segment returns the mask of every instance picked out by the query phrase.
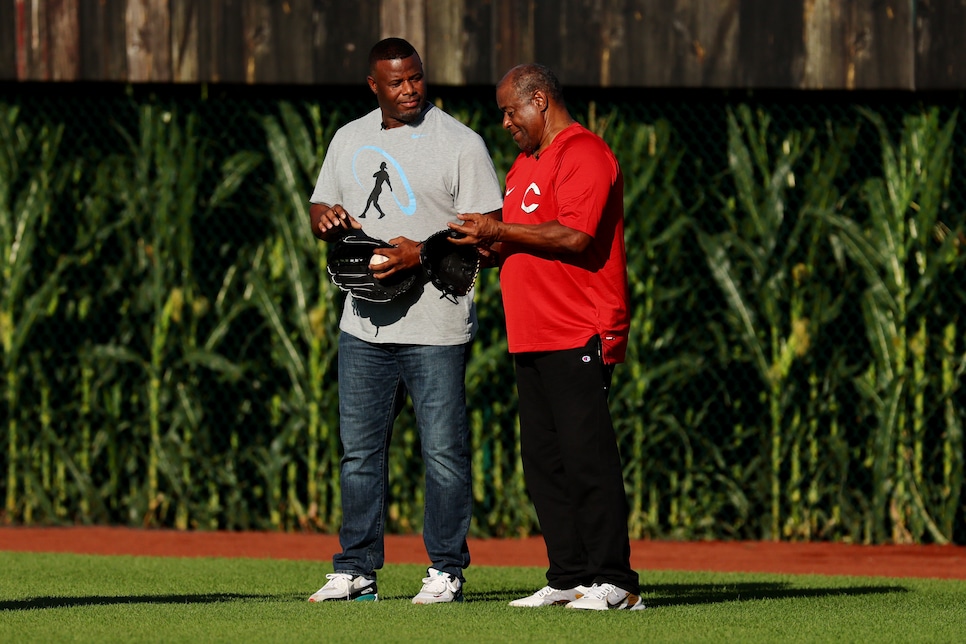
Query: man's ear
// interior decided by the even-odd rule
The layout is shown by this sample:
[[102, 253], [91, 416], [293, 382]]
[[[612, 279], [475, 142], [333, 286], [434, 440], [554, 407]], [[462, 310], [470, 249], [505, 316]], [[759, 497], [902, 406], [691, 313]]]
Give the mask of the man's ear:
[[374, 94], [377, 93], [377, 86], [376, 82], [373, 77], [369, 76], [367, 76], [367, 82], [370, 89]]
[[549, 106], [549, 101], [546, 94], [541, 90], [536, 90], [533, 95], [531, 100], [536, 107], [539, 111], [543, 112], [547, 110]]

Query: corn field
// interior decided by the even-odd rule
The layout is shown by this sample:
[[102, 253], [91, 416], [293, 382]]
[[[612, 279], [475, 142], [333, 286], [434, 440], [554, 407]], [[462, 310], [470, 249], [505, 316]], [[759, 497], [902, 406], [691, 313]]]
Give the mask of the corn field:
[[[687, 98], [640, 103], [618, 96], [571, 101], [575, 117], [609, 141], [625, 171], [626, 238], [633, 305], [629, 360], [616, 371], [611, 403], [622, 451], [633, 538], [827, 540], [867, 543], [966, 543], [964, 488], [966, 197], [958, 171], [966, 155], [966, 136], [956, 103], [763, 100], [744, 95], [696, 102]], [[308, 199], [329, 140], [339, 125], [375, 107], [370, 97], [325, 103], [307, 95], [277, 98], [139, 93], [129, 89], [97, 98], [0, 95], [0, 281], [2, 522], [6, 524], [109, 524], [186, 529], [337, 531], [340, 522], [336, 328], [344, 296], [325, 279], [325, 247], [309, 232]], [[513, 372], [505, 341], [498, 273], [486, 269], [476, 284], [480, 326], [466, 377], [474, 454], [475, 536], [516, 536], [539, 532], [521, 470]], [[417, 532], [422, 528], [422, 467], [411, 408], [398, 421], [391, 448], [389, 531]], [[502, 179], [517, 152], [489, 95], [445, 97], [437, 103], [484, 135]]]

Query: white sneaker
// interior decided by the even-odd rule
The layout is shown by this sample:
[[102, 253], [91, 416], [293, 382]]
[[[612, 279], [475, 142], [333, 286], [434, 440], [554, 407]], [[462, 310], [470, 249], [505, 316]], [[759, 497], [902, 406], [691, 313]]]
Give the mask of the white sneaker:
[[562, 590], [554, 588], [548, 585], [529, 596], [509, 602], [509, 605], [515, 607], [537, 607], [557, 605], [565, 605], [579, 598], [589, 590], [586, 586], [578, 586], [572, 589]]
[[362, 576], [355, 576], [344, 573], [326, 574], [328, 582], [309, 598], [308, 602], [318, 602], [330, 600], [353, 601], [378, 601], [376, 581]]
[[463, 602], [462, 584], [460, 580], [447, 573], [429, 567], [427, 577], [422, 579], [423, 586], [421, 590], [412, 600], [412, 604], [425, 604], [459, 602]]
[[645, 608], [640, 596], [632, 594], [612, 584], [595, 584], [581, 597], [567, 604], [567, 608], [590, 610], [606, 610], [610, 609], [641, 610]]

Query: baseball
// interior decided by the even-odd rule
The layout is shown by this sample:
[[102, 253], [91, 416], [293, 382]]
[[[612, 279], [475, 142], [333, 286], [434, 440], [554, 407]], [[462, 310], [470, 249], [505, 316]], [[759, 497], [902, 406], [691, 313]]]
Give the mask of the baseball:
[[381, 255], [377, 254], [373, 254], [370, 260], [369, 265], [374, 266], [384, 263], [388, 261], [388, 257]]

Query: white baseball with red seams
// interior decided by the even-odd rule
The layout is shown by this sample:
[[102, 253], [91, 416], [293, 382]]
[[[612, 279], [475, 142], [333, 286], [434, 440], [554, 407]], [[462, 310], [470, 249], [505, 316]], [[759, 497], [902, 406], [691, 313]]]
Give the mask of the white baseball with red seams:
[[374, 266], [387, 262], [389, 258], [383, 255], [373, 254], [370, 260], [369, 265]]

